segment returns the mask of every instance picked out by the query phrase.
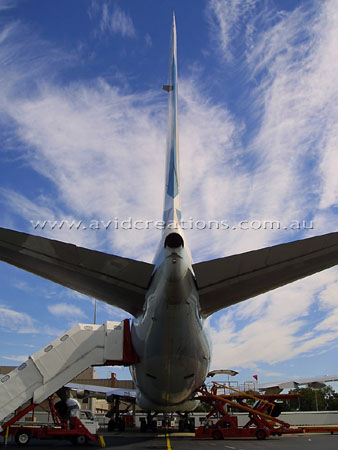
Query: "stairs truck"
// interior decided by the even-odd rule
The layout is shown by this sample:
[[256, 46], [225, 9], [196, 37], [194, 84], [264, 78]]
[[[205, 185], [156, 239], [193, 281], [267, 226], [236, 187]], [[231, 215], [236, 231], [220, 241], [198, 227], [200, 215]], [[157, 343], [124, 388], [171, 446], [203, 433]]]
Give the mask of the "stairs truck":
[[[136, 355], [131, 345], [129, 319], [122, 322], [114, 322], [108, 321], [101, 325], [85, 324], [78, 324], [30, 357], [17, 368], [8, 374], [0, 378], [0, 434], [4, 436], [14, 435], [17, 443], [22, 445], [28, 443], [31, 437], [42, 439], [69, 439], [76, 444], [85, 443], [89, 440], [100, 442], [94, 420], [81, 420], [77, 413], [66, 418], [55, 407], [52, 397], [54, 393], [60, 390], [74, 378], [90, 366], [111, 365], [128, 365], [135, 360]], [[17, 421], [33, 410], [46, 399], [48, 399], [54, 423], [54, 426], [26, 427], [15, 425]]]

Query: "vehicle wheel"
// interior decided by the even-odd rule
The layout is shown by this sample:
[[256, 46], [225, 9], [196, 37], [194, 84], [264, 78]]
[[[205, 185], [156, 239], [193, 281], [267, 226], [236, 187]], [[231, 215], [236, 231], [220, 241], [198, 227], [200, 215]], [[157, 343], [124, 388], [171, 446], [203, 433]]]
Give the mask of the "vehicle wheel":
[[110, 420], [108, 423], [108, 427], [107, 428], [109, 432], [110, 432], [114, 431], [115, 427], [115, 422], [114, 420]]
[[15, 436], [15, 442], [20, 445], [27, 445], [30, 439], [30, 434], [29, 432], [25, 430], [20, 430], [22, 431], [18, 431]]
[[213, 439], [218, 440], [219, 440], [223, 439], [223, 435], [222, 434], [219, 430], [216, 430], [212, 433]]
[[125, 431], [125, 421], [124, 423], [123, 419], [120, 419], [118, 422], [117, 427], [118, 425], [118, 430], [122, 432], [123, 431]]
[[147, 429], [147, 425], [145, 419], [143, 419], [142, 421], [141, 419], [140, 427], [140, 431], [142, 432], [146, 432]]
[[170, 424], [170, 421], [168, 419], [164, 419], [162, 422], [162, 427], [165, 428], [169, 428]]
[[86, 445], [88, 441], [87, 437], [84, 435], [73, 436], [72, 441], [73, 445]]
[[258, 429], [256, 433], [256, 438], [259, 440], [264, 440], [266, 437], [267, 436], [266, 432], [262, 429]]
[[183, 420], [179, 420], [179, 432], [184, 432], [184, 427], [185, 429], [184, 425], [184, 421]]

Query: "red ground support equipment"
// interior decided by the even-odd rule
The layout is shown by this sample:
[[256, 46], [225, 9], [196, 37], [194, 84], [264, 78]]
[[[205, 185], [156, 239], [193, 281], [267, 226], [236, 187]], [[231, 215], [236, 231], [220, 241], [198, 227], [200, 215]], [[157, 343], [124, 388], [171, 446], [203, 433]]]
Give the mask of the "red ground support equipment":
[[56, 410], [51, 396], [48, 398], [51, 414], [53, 419], [54, 425], [35, 425], [29, 426], [13, 425], [29, 412], [35, 409], [39, 405], [32, 404], [15, 414], [14, 417], [2, 425], [2, 431], [0, 434], [4, 436], [13, 435], [17, 444], [24, 445], [28, 443], [31, 438], [44, 439], [57, 439], [70, 440], [72, 443], [82, 445], [90, 441], [102, 444], [99, 435], [90, 433], [78, 417], [70, 417], [67, 422], [63, 420]]
[[[260, 440], [273, 435], [281, 435], [285, 433], [299, 433], [304, 431], [300, 428], [290, 430], [290, 425], [274, 416], [273, 418], [273, 410], [276, 406], [271, 400], [281, 397], [277, 395], [273, 396], [268, 396], [260, 395], [254, 396], [244, 392], [240, 392], [230, 388], [237, 394], [217, 396], [217, 389], [221, 387], [228, 389], [228, 387], [214, 382], [210, 392], [206, 387], [202, 387], [199, 391], [201, 395], [200, 400], [210, 405], [213, 409], [206, 417], [206, 423], [195, 430], [195, 437], [200, 438], [212, 438], [216, 439], [231, 438], [250, 438], [255, 437]], [[225, 405], [247, 412], [249, 417], [248, 423], [241, 427], [239, 426], [237, 417], [228, 413], [225, 408]], [[255, 399], [255, 404], [251, 407], [244, 403], [247, 398]], [[214, 416], [214, 420], [208, 420]], [[215, 421], [216, 417], [221, 417]]]

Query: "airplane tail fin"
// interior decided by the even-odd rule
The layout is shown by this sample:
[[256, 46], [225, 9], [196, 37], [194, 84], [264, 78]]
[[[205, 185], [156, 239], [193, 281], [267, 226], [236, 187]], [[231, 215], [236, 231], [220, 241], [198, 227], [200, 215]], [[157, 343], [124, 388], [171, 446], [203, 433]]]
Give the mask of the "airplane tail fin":
[[175, 15], [173, 15], [173, 20], [171, 37], [169, 61], [169, 72], [168, 85], [164, 85], [163, 89], [168, 92], [168, 123], [167, 146], [166, 181], [163, 220], [167, 227], [170, 223], [179, 225], [181, 220], [180, 195], [179, 159], [178, 154], [179, 150], [178, 137], [177, 108], [177, 51], [176, 30]]

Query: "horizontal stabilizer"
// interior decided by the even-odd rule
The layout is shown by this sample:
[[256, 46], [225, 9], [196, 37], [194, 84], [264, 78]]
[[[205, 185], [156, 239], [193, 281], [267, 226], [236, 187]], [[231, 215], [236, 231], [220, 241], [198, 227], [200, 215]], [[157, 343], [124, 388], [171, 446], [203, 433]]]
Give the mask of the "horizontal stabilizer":
[[317, 389], [325, 387], [327, 382], [331, 382], [338, 381], [338, 375], [327, 375], [323, 376], [309, 378], [297, 379], [287, 381], [266, 383], [257, 385], [256, 388], [260, 391], [264, 392], [268, 394], [275, 393], [279, 394], [283, 389], [296, 389], [300, 386], [306, 386], [315, 389]]
[[104, 398], [108, 401], [111, 401], [116, 398], [128, 400], [135, 403], [136, 395], [136, 389], [118, 388], [88, 384], [74, 383], [69, 383], [64, 386], [76, 392], [83, 392], [90, 397]]
[[49, 239], [11, 230], [0, 228], [0, 260], [1, 260], [47, 279], [84, 294], [93, 297], [120, 308], [135, 316], [140, 315], [144, 303], [146, 290], [150, 281], [154, 266], [147, 263], [104, 253]]
[[338, 264], [338, 232], [278, 245], [227, 257], [199, 263], [193, 265], [200, 298], [201, 314], [207, 316], [221, 309], [282, 286], [307, 276], [331, 267]]

